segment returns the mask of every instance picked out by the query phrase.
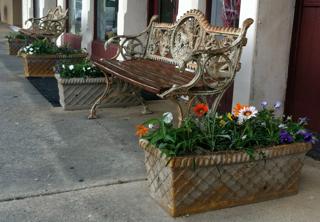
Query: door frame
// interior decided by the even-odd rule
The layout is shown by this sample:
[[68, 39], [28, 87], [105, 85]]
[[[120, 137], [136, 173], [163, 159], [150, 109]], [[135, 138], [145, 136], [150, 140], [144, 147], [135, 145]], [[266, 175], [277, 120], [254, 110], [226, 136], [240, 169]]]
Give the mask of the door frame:
[[292, 109], [290, 101], [294, 100], [294, 95], [293, 91], [294, 87], [294, 83], [296, 80], [296, 67], [297, 63], [296, 63], [298, 55], [299, 44], [301, 28], [303, 10], [304, 0], [296, 0], [296, 4], [294, 18], [293, 26], [292, 31], [291, 44], [289, 60], [288, 74], [287, 83], [286, 93], [285, 100], [284, 113], [288, 115], [290, 111]]

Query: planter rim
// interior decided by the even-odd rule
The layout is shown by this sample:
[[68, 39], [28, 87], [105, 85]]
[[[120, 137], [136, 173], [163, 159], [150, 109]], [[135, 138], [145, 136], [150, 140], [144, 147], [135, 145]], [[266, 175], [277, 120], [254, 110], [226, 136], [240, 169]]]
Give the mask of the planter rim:
[[[139, 146], [144, 150], [152, 155], [157, 156], [166, 160], [167, 162], [167, 166], [171, 168], [194, 167], [194, 166], [201, 167], [217, 165], [224, 165], [242, 163], [247, 162], [258, 161], [256, 160], [252, 160], [246, 152], [242, 151], [221, 151], [206, 155], [200, 155], [177, 157], [167, 157], [161, 156], [159, 149], [152, 145], [149, 141], [144, 139], [139, 139]], [[312, 145], [309, 143], [296, 143], [280, 145], [275, 146], [256, 149], [257, 152], [263, 152], [266, 160], [282, 156], [306, 152], [311, 149]]]
[[86, 52], [82, 53], [79, 53], [67, 55], [63, 54], [43, 54], [33, 55], [22, 53], [21, 54], [22, 57], [27, 59], [38, 58], [45, 58], [43, 59], [48, 58], [71, 58], [84, 57], [88, 56], [88, 53], [84, 53]]
[[60, 77], [60, 74], [56, 74], [54, 75], [57, 80], [59, 84], [65, 85], [80, 84], [97, 84], [106, 83], [106, 81], [105, 77], [101, 77], [93, 78], [94, 77], [86, 78], [64, 78]]

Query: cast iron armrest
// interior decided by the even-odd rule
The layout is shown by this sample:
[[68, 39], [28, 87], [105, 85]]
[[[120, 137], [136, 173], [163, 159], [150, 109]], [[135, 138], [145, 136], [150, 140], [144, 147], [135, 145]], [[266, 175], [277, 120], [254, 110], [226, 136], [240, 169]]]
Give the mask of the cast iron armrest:
[[[253, 23], [253, 19], [246, 19], [243, 23], [243, 27], [242, 32], [234, 42], [229, 46], [211, 50], [199, 50], [193, 51], [191, 55], [190, 55], [180, 63], [180, 68], [179, 66], [180, 71], [184, 71], [187, 67], [189, 62], [196, 62], [195, 76], [189, 83], [182, 85], [178, 85], [174, 84], [170, 89], [158, 95], [160, 98], [164, 98], [177, 91], [186, 92], [197, 84], [201, 80], [204, 73], [205, 67], [205, 63], [211, 58], [217, 56], [226, 55], [227, 53], [232, 51], [239, 47], [245, 46], [247, 43], [246, 33], [249, 26]], [[234, 64], [234, 71], [233, 76], [240, 68], [240, 64]]]
[[110, 45], [116, 45], [117, 47], [117, 53], [110, 59], [116, 59], [119, 55], [120, 54], [122, 49], [124, 46], [125, 42], [129, 41], [130, 40], [135, 41], [143, 47], [145, 47], [139, 39], [139, 37], [144, 36], [142, 35], [148, 34], [152, 26], [153, 22], [156, 22], [154, 21], [158, 20], [158, 16], [156, 15], [152, 17], [149, 24], [146, 29], [141, 32], [141, 33], [134, 35], [121, 35], [115, 36], [111, 38], [105, 42], [104, 47], [106, 51], [108, 50]]

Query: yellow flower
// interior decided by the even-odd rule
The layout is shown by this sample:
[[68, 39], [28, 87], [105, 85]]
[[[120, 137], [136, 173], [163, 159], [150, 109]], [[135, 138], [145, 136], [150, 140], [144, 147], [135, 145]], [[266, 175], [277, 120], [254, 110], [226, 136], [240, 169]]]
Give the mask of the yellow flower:
[[233, 121], [233, 117], [231, 113], [230, 112], [227, 114], [227, 118], [232, 121]]

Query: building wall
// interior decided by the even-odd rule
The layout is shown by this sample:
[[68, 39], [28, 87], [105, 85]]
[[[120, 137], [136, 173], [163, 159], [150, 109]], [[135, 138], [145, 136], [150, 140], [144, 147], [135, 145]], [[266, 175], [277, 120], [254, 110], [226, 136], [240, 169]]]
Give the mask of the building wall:
[[1, 0], [1, 21], [8, 24], [13, 24], [13, 4], [12, 0]]
[[22, 19], [23, 23], [22, 24], [23, 28], [27, 28], [28, 26], [28, 24], [25, 24], [25, 21], [30, 18], [34, 17], [33, 14], [34, 14], [33, 9], [33, 0], [23, 0], [22, 5]]
[[240, 13], [240, 21], [243, 21], [246, 17], [251, 17], [255, 19], [255, 25], [249, 30], [248, 37], [248, 46], [243, 50], [242, 63], [242, 68], [235, 81], [235, 86], [234, 90], [233, 103], [239, 102], [252, 104], [258, 106], [262, 100], [266, 100], [270, 103], [280, 100], [284, 104], [286, 90], [290, 50], [290, 46], [294, 13], [295, 0], [243, 0]]

